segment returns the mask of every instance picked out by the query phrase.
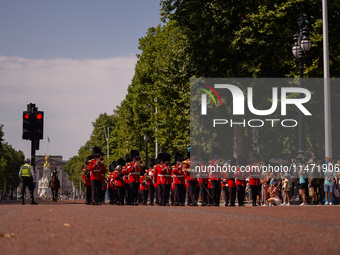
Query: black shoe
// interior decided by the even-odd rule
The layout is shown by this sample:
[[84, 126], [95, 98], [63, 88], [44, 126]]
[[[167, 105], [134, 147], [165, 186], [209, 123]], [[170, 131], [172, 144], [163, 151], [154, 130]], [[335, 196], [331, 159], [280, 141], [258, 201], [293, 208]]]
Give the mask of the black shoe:
[[37, 203], [36, 203], [33, 199], [30, 204], [39, 204]]
[[235, 207], [235, 204], [231, 204], [228, 206]]
[[166, 206], [170, 206], [170, 204], [168, 203], [166, 204], [164, 205]]
[[209, 204], [208, 202], [207, 206], [211, 206], [210, 202]]
[[86, 205], [90, 205], [92, 203], [85, 203]]
[[225, 207], [228, 207], [228, 204], [225, 204]]
[[214, 202], [213, 206], [221, 206], [219, 204], [215, 203]]
[[175, 204], [174, 202], [174, 206], [179, 206], [179, 203], [177, 201]]
[[23, 199], [21, 202], [22, 205], [25, 205], [25, 203]]
[[202, 203], [201, 206], [206, 206], [206, 204], [204, 203]]

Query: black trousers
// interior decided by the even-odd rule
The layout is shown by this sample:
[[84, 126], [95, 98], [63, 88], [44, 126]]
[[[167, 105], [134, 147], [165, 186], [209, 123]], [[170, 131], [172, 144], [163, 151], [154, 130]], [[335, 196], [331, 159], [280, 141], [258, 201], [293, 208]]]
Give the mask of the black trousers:
[[190, 193], [192, 203], [193, 202], [197, 202], [197, 201], [198, 195], [197, 197], [196, 190], [197, 180], [188, 180]]
[[163, 188], [162, 184], [158, 184], [157, 186], [158, 194], [158, 200], [159, 204], [163, 204]]
[[100, 180], [91, 180], [93, 192], [93, 200], [95, 203], [99, 203], [101, 199], [102, 183]]
[[92, 186], [86, 186], [86, 203], [91, 203], [92, 201]]
[[143, 192], [143, 204], [147, 204], [148, 198], [148, 190], [146, 189], [141, 191]]
[[193, 203], [191, 194], [190, 189], [191, 188], [187, 187], [187, 192], [186, 190], [187, 196], [187, 202], [188, 204], [192, 204]]
[[172, 204], [173, 204], [178, 201], [175, 200], [177, 200], [176, 197], [176, 193], [175, 189], [171, 188], [170, 191], [170, 199]]
[[208, 189], [208, 194], [207, 198], [208, 200], [208, 204], [213, 204], [213, 203], [212, 188], [208, 188], [207, 191]]
[[130, 184], [127, 184], [126, 182], [125, 186], [125, 190], [124, 188], [125, 193], [124, 196], [126, 203], [129, 204], [131, 203], [130, 190]]
[[184, 204], [185, 202], [185, 184], [175, 184], [175, 189], [176, 199], [175, 201], [181, 204]]
[[114, 203], [117, 199], [116, 200], [117, 190], [115, 189], [109, 188], [109, 199], [110, 203]]
[[231, 187], [227, 187], [229, 188], [229, 195], [230, 205], [233, 205], [231, 206], [235, 205], [236, 193], [236, 188]]
[[137, 204], [138, 202], [138, 193], [140, 184], [138, 183], [130, 183], [130, 196], [131, 196], [130, 200], [132, 204]]
[[116, 187], [117, 189], [117, 202], [121, 202], [119, 203], [124, 204], [124, 200], [125, 188], [123, 187]]
[[171, 185], [166, 184], [162, 184], [163, 196], [163, 204], [169, 204], [169, 197], [170, 193]]
[[212, 186], [212, 191], [213, 203], [215, 204], [219, 204], [220, 200], [219, 201], [220, 195], [219, 197], [220, 189], [219, 191], [220, 183], [220, 182], [216, 180], [211, 180]]
[[153, 204], [154, 202], [154, 197], [155, 189], [154, 185], [148, 185], [149, 196], [150, 204]]
[[34, 187], [33, 178], [31, 177], [27, 177], [23, 176], [25, 177], [21, 177], [21, 185], [22, 183], [21, 192], [21, 199], [24, 200], [24, 197], [26, 188], [27, 186], [30, 192], [31, 201], [34, 197]]
[[223, 186], [222, 190], [223, 188], [224, 197], [225, 205], [228, 205], [229, 203], [229, 191], [227, 186]]
[[237, 196], [239, 205], [243, 205], [244, 204], [245, 194], [245, 187], [240, 185], [237, 185]]
[[258, 192], [260, 190], [258, 190], [261, 186], [254, 185], [250, 185], [250, 187], [252, 195], [252, 200], [253, 202], [252, 203], [254, 207], [256, 204]]
[[207, 184], [201, 183], [200, 184], [200, 190], [201, 194], [202, 204], [207, 204], [207, 198], [208, 200], [207, 195], [208, 197], [207, 190]]

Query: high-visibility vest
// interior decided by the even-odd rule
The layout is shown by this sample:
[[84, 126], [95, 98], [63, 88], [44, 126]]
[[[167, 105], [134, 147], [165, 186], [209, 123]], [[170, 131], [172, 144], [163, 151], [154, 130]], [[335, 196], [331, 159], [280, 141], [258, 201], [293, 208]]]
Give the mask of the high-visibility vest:
[[22, 176], [29, 177], [31, 177], [32, 176], [31, 171], [31, 166], [29, 164], [25, 164], [24, 166], [23, 164], [22, 171]]

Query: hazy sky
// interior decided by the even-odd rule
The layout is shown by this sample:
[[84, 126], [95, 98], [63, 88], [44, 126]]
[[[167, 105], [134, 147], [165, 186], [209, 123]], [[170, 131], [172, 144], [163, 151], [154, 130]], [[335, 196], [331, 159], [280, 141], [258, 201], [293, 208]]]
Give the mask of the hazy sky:
[[147, 28], [160, 24], [159, 11], [159, 0], [60, 0], [56, 1], [36, 0], [0, 0], [0, 124], [4, 124], [5, 140], [17, 150], [22, 150], [26, 157], [30, 157], [30, 141], [22, 140], [22, 113], [29, 103], [35, 103], [38, 109], [45, 112], [44, 133], [44, 139], [40, 143], [40, 149], [36, 155], [42, 155], [46, 153], [47, 137], [50, 137], [49, 154], [62, 156], [65, 160], [77, 154], [78, 150], [89, 138], [92, 131], [92, 123], [102, 113], [112, 114], [113, 109], [124, 99], [129, 85], [133, 76], [138, 51], [138, 39], [146, 35]]

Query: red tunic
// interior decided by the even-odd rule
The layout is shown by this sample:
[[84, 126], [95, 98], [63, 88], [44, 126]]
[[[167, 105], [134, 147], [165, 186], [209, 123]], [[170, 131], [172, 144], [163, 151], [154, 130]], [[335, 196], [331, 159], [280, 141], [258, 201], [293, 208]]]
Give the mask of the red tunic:
[[140, 183], [140, 171], [142, 171], [142, 167], [141, 166], [137, 166], [136, 163], [132, 162], [131, 161], [130, 166], [127, 167], [127, 170], [129, 174], [129, 183]]
[[108, 186], [109, 189], [115, 189], [114, 180], [114, 175], [112, 172], [110, 175], [109, 173], [107, 180], [109, 185]]
[[85, 186], [92, 186], [91, 180], [89, 176], [88, 178], [83, 172], [82, 177], [83, 181]]
[[140, 185], [139, 190], [147, 190], [148, 188], [147, 189], [147, 184], [145, 178], [145, 176], [141, 176], [140, 179]]
[[103, 173], [104, 175], [107, 171], [105, 166], [101, 163], [98, 164], [97, 167], [95, 166], [96, 162], [94, 159], [90, 161], [89, 162], [89, 169], [91, 173], [91, 175], [90, 179], [93, 180], [99, 180], [101, 181], [103, 177]]
[[156, 180], [157, 185], [162, 184], [163, 178], [162, 169], [165, 168], [165, 165], [158, 164], [155, 169], [154, 177]]
[[185, 174], [182, 169], [182, 167], [178, 167], [176, 164], [172, 170], [173, 176], [173, 180], [174, 184], [185, 184]]
[[172, 171], [170, 167], [166, 167], [161, 170], [161, 174], [163, 175], [162, 182], [162, 184], [171, 185], [172, 181], [171, 175], [172, 173]]
[[117, 172], [115, 172], [114, 175], [113, 179], [114, 179], [115, 186], [118, 187], [125, 187], [124, 176], [121, 176], [121, 174]]

